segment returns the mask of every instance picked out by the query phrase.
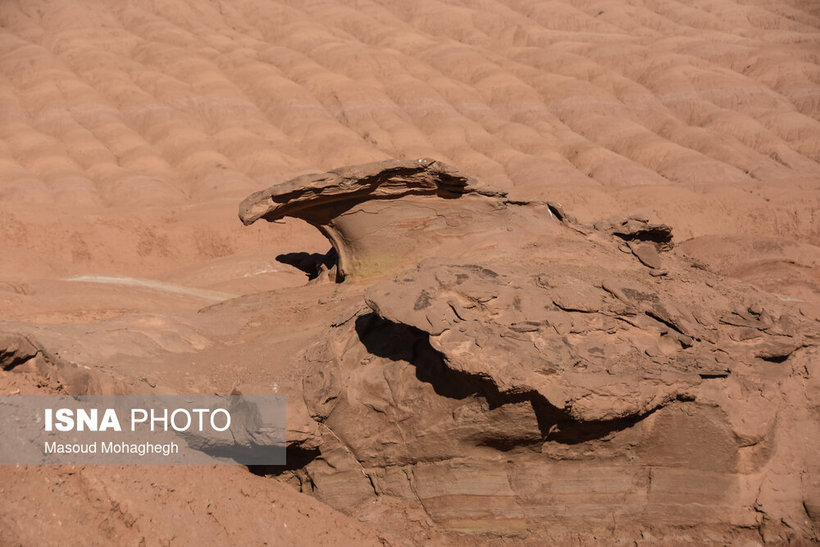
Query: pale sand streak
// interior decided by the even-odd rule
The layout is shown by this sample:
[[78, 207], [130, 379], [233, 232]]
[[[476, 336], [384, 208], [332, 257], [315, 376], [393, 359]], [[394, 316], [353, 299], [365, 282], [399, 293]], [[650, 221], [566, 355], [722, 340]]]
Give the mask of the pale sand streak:
[[209, 300], [220, 301], [228, 300], [237, 296], [233, 294], [186, 287], [150, 280], [146, 280], [127, 277], [111, 276], [77, 276], [64, 279], [64, 281], [82, 282], [121, 285], [142, 287], [177, 294], [195, 297]]

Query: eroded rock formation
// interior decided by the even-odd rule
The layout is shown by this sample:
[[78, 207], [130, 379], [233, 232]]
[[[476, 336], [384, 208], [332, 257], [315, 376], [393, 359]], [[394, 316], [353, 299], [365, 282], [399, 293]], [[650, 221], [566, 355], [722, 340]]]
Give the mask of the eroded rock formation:
[[361, 301], [303, 354], [305, 405], [319, 429], [293, 443], [313, 451], [291, 470], [291, 478], [332, 506], [367, 518], [396, 508], [428, 527], [556, 540], [659, 536], [699, 541], [816, 539], [820, 518], [818, 488], [818, 325], [775, 296], [719, 277], [673, 251], [671, 228], [634, 218], [582, 226], [556, 204], [509, 202], [499, 193], [469, 191], [476, 183], [431, 160], [377, 164], [298, 179], [251, 196], [242, 205], [243, 221], [298, 216], [321, 228], [339, 253], [340, 270], [357, 278], [388, 276], [367, 288]]
[[239, 215], [244, 224], [250, 224], [261, 218], [272, 222], [287, 217], [300, 218], [315, 226], [330, 241], [338, 256], [338, 278], [343, 280], [346, 276], [369, 277], [411, 265], [421, 256], [434, 256], [442, 252], [463, 252], [466, 242], [468, 248], [475, 247], [473, 240], [485, 238], [489, 230], [516, 220], [508, 210], [510, 204], [502, 191], [491, 188], [441, 162], [425, 158], [416, 160], [395, 160], [342, 168], [323, 174], [305, 175], [253, 194], [242, 202]]

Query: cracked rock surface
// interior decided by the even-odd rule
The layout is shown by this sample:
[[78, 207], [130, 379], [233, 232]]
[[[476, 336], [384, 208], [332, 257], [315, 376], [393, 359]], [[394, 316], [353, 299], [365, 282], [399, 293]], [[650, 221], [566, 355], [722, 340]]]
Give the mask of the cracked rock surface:
[[[493, 215], [485, 213], [483, 200], [399, 192], [376, 198], [368, 220], [379, 229], [348, 230], [339, 250], [368, 248], [372, 254], [406, 237], [424, 239], [422, 248], [403, 248], [403, 263], [384, 263], [364, 281], [363, 301], [303, 353], [305, 406], [318, 427], [310, 444], [316, 451], [310, 461], [293, 472], [292, 481], [336, 508], [370, 519], [397, 507], [437, 530], [567, 541], [581, 528], [593, 538], [687, 529], [698, 537], [778, 540], [816, 538], [816, 478], [817, 388], [818, 324], [775, 296], [716, 275], [674, 250], [672, 228], [635, 217], [581, 225], [554, 203], [494, 201]], [[290, 206], [295, 185], [306, 191], [321, 180], [322, 192], [310, 196], [310, 211], [323, 211], [326, 227], [351, 210], [333, 208], [350, 183], [338, 173], [367, 172], [367, 179], [384, 180], [394, 167], [390, 163], [343, 170], [265, 191], [266, 198]], [[420, 205], [449, 221], [418, 231], [417, 225], [390, 221], [397, 212]], [[451, 240], [481, 225], [482, 245], [462, 237], [457, 248]], [[355, 208], [366, 205], [357, 193]], [[309, 219], [302, 208], [292, 214]], [[392, 189], [404, 183], [392, 178]]]

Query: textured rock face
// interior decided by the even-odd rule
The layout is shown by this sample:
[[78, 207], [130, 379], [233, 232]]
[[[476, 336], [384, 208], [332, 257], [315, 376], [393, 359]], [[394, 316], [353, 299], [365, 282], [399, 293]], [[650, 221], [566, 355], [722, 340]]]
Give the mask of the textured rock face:
[[[497, 195], [447, 199], [434, 193], [413, 196], [412, 183], [389, 183], [390, 193], [379, 193], [368, 179], [386, 180], [372, 165], [289, 183], [246, 200], [242, 210], [272, 220], [288, 212], [344, 233], [344, 246], [337, 247], [356, 273], [382, 248], [419, 235], [415, 227], [391, 221], [398, 210], [417, 208], [419, 202], [443, 223], [426, 227], [416, 246], [402, 246], [402, 261], [383, 264], [369, 274], [389, 274], [408, 262], [416, 265], [366, 289], [363, 301], [304, 353], [304, 401], [319, 430], [299, 444], [318, 448], [318, 455], [293, 472], [303, 486], [334, 507], [365, 517], [397, 507], [430, 527], [554, 540], [639, 537], [766, 541], [817, 538], [817, 448], [818, 325], [772, 295], [717, 276], [673, 251], [671, 228], [635, 218], [583, 226], [573, 221], [557, 204], [507, 202]], [[382, 230], [353, 229], [336, 219], [356, 207]], [[292, 196], [319, 186], [323, 189], [298, 206]], [[366, 181], [347, 181], [356, 172], [368, 173]], [[284, 199], [283, 205], [252, 205]], [[355, 204], [337, 198], [343, 191]], [[484, 235], [478, 245], [471, 230]], [[465, 235], [454, 246], [452, 234]]]
[[431, 159], [422, 158], [415, 160], [394, 160], [344, 167], [322, 174], [304, 175], [253, 194], [244, 200], [240, 206], [240, 219], [247, 225], [261, 218], [272, 221], [288, 216], [316, 220], [332, 217], [337, 212], [333, 206], [353, 204], [373, 199], [390, 199], [412, 194], [419, 195], [434, 195], [446, 198], [454, 198], [470, 193], [494, 197], [503, 197], [505, 193], [483, 185], [468, 175], [460, 173], [451, 167]]
[[0, 367], [3, 370], [10, 370], [19, 365], [35, 357], [39, 351], [37, 347], [26, 337], [16, 333], [0, 333]]

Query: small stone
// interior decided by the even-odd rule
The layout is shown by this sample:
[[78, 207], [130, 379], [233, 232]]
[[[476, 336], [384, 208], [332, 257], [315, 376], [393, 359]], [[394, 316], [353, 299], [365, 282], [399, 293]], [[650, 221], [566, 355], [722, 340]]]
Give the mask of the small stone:
[[654, 245], [647, 243], [643, 243], [629, 242], [628, 245], [632, 253], [646, 266], [655, 269], [661, 268], [661, 259], [659, 254]]

